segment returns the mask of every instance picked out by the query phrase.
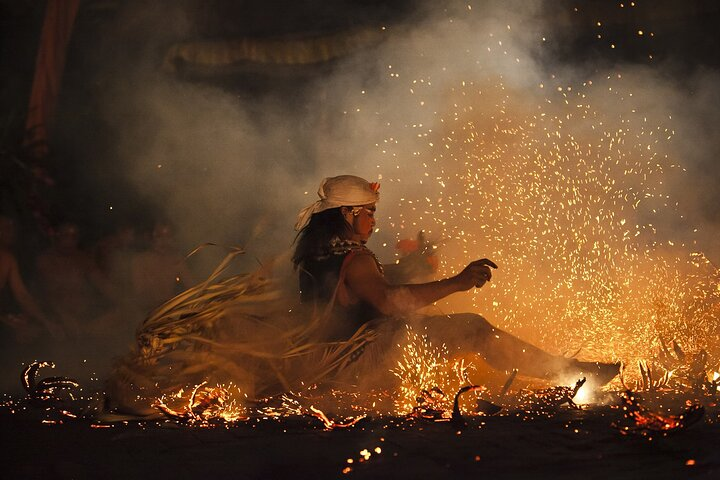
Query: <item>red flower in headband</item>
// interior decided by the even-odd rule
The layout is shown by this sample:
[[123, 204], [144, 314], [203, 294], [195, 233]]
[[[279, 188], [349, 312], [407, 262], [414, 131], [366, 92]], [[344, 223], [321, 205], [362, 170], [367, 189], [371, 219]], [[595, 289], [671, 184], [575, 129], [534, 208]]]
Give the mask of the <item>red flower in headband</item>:
[[370, 184], [369, 182], [370, 189], [374, 192], [379, 192], [380, 186], [380, 184], [376, 182], [371, 182]]

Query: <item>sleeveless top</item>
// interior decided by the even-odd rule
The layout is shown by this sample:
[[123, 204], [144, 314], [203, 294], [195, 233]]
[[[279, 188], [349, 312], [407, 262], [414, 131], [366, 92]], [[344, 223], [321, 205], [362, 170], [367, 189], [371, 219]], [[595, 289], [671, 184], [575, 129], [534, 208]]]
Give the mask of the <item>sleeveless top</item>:
[[301, 302], [307, 304], [315, 303], [320, 309], [331, 303], [332, 330], [327, 332], [328, 340], [344, 340], [350, 338], [360, 326], [383, 315], [376, 308], [367, 302], [361, 300], [353, 303], [349, 297], [344, 283], [345, 267], [355, 255], [372, 255], [382, 273], [382, 268], [372, 252], [366, 247], [358, 242], [334, 239], [325, 251], [313, 257], [307, 259], [300, 265], [299, 280]]

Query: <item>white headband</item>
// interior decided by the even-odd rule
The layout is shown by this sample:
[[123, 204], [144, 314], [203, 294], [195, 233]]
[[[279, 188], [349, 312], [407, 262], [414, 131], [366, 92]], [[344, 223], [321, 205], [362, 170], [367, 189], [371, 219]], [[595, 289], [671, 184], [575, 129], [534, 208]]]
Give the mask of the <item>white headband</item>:
[[350, 175], [342, 175], [335, 177], [330, 177], [323, 179], [318, 190], [319, 200], [300, 211], [295, 228], [298, 231], [305, 227], [310, 221], [312, 215], [326, 210], [343, 206], [361, 206], [377, 202], [379, 199], [379, 183], [371, 183], [359, 177]]

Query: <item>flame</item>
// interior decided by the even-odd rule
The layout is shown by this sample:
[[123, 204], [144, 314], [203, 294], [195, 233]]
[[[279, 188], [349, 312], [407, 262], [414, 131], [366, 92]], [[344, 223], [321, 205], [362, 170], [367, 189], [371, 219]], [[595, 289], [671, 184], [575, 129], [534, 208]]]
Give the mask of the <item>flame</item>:
[[572, 399], [575, 404], [580, 405], [587, 405], [595, 402], [596, 398], [595, 399], [594, 389], [592, 383], [592, 378], [586, 384], [582, 385]]

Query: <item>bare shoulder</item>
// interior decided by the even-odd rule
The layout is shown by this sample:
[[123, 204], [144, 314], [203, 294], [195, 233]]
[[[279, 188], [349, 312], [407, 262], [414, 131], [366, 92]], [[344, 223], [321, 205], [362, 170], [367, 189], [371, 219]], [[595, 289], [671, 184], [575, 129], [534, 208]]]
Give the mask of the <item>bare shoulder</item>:
[[354, 250], [352, 258], [350, 258], [346, 266], [349, 274], [365, 274], [372, 273], [374, 274], [381, 273], [378, 262], [374, 254], [367, 248]]

